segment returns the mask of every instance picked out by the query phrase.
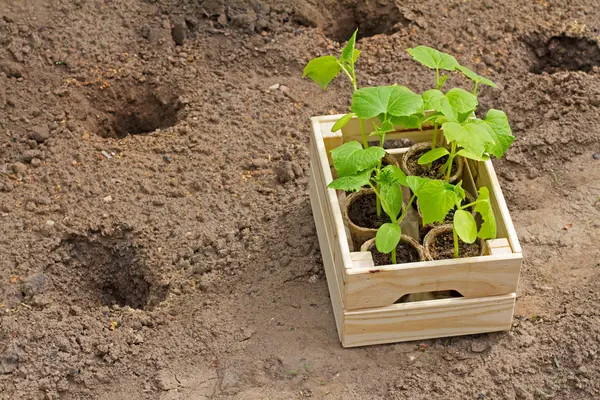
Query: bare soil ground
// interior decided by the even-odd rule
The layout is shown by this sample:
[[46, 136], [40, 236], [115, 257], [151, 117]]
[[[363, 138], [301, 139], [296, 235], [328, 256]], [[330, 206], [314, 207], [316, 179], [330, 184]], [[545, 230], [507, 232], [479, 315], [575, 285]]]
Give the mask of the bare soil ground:
[[[599, 399], [600, 391], [600, 159], [600, 92], [599, 6], [590, 1], [419, 1], [393, 2], [257, 0], [0, 0], [0, 399], [390, 399]], [[481, 107], [506, 109], [518, 138], [505, 158], [495, 163], [525, 254], [513, 329], [509, 332], [344, 350], [339, 346], [307, 191], [309, 116], [344, 112], [349, 104], [350, 85], [340, 80], [326, 92], [299, 77], [306, 62], [316, 55], [335, 53], [357, 25], [361, 31], [360, 86], [397, 83], [421, 91], [431, 86], [432, 76], [409, 60], [405, 48], [424, 43], [454, 54], [460, 61], [499, 82], [500, 90], [483, 89]]]

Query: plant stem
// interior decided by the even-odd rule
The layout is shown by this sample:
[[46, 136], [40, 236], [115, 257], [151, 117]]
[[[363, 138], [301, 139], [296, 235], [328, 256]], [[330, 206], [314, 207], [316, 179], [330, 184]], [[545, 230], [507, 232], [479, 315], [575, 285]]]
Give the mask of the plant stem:
[[479, 82], [475, 82], [473, 93], [474, 96], [477, 96]]
[[379, 218], [381, 215], [381, 202], [380, 198], [379, 185], [374, 186], [369, 180], [369, 184], [374, 191], [376, 196], [376, 207], [377, 217]]
[[397, 262], [396, 251], [397, 247], [396, 247], [392, 250], [391, 254], [391, 258], [392, 264], [396, 264]]
[[438, 125], [436, 124], [434, 124], [434, 135], [432, 138], [432, 143], [431, 150], [435, 149], [436, 148], [438, 132]]
[[363, 144], [363, 148], [366, 149], [369, 147], [366, 134], [364, 123], [364, 120], [359, 118], [359, 120], [361, 132]]
[[439, 91], [441, 87], [439, 80], [439, 69], [436, 68], [436, 86]]
[[452, 169], [453, 160], [456, 154], [456, 144], [453, 142], [451, 146], [451, 152], [448, 159], [446, 167], [445, 181], [449, 181], [450, 176]]
[[406, 206], [405, 206], [404, 210], [398, 219], [401, 223], [406, 216], [408, 211], [409, 210], [412, 203], [416, 198], [416, 196], [414, 193]]
[[458, 236], [453, 224], [453, 233], [454, 251], [454, 258], [458, 258], [459, 256], [459, 249]]

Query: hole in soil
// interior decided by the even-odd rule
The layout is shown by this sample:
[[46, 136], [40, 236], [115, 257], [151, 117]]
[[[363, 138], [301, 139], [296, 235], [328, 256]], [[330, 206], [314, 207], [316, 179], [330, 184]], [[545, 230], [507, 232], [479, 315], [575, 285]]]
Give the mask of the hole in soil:
[[149, 134], [158, 129], [164, 129], [175, 125], [179, 119], [178, 112], [181, 108], [178, 94], [171, 89], [153, 88], [147, 85], [124, 85], [120, 87], [110, 87], [104, 90], [95, 101], [96, 107], [103, 111], [104, 115], [99, 124], [98, 132], [99, 136], [123, 138], [129, 135]]
[[591, 72], [594, 66], [600, 66], [600, 48], [598, 42], [594, 39], [583, 37], [574, 37], [566, 34], [558, 36], [554, 36], [547, 40], [535, 39], [529, 45], [532, 47], [537, 58], [535, 65], [531, 68], [531, 72], [539, 74], [544, 72], [553, 73], [559, 70], [565, 70]]
[[336, 9], [330, 10], [334, 20], [329, 21], [329, 25], [326, 31], [326, 36], [339, 42], [344, 42], [348, 40], [356, 29], [359, 29], [357, 37], [359, 39], [373, 36], [379, 34], [392, 34], [408, 24], [410, 21], [404, 17], [398, 6], [393, 2], [389, 2], [385, 5], [381, 5], [382, 2], [370, 2], [359, 1], [348, 4], [345, 2], [337, 3]]
[[458, 291], [454, 290], [443, 290], [445, 291], [424, 292], [407, 294], [398, 299], [394, 304], [421, 301], [430, 300], [434, 300], [450, 298], [456, 298], [463, 297]]
[[77, 296], [77, 292], [81, 291], [80, 295], [95, 304], [127, 306], [137, 309], [150, 309], [166, 298], [168, 291], [168, 286], [157, 282], [156, 278], [148, 270], [138, 252], [138, 248], [134, 245], [131, 232], [126, 230], [120, 230], [111, 236], [107, 236], [95, 231], [91, 232], [87, 235], [73, 235], [62, 241], [61, 245], [67, 249], [70, 257], [68, 263], [70, 273], [77, 275], [69, 289]]

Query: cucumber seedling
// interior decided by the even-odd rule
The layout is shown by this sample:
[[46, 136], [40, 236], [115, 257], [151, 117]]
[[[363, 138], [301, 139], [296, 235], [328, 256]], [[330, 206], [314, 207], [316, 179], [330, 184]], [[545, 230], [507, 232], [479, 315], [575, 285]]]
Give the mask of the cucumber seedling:
[[[426, 91], [423, 95], [424, 109], [434, 111], [426, 119], [424, 115], [416, 115], [417, 120], [422, 118], [422, 123], [432, 122], [434, 126], [434, 133], [431, 149], [419, 158], [418, 163], [430, 165], [436, 160], [448, 155], [446, 163], [441, 167], [446, 181], [450, 178], [454, 159], [459, 156], [479, 161], [488, 161], [491, 155], [500, 159], [514, 140], [506, 114], [501, 110], [490, 109], [483, 120], [473, 116], [478, 104], [477, 95], [480, 84], [497, 87], [494, 82], [477, 74], [468, 68], [460, 65], [453, 56], [426, 46], [419, 46], [407, 50], [415, 60], [427, 67], [436, 71], [436, 88]], [[450, 74], [440, 75], [440, 71], [450, 71], [459, 71], [475, 83], [472, 93], [460, 88], [453, 88], [444, 94], [441, 90]], [[440, 125], [446, 141], [450, 146], [450, 150], [444, 147], [435, 147]]]
[[[455, 185], [439, 180], [433, 180], [417, 177], [407, 177], [415, 181], [410, 186], [418, 198], [424, 225], [434, 223], [442, 223], [450, 212], [455, 209], [452, 220], [454, 259], [459, 257], [459, 239], [468, 244], [474, 243], [477, 239], [494, 239], [496, 235], [496, 222], [490, 200], [488, 188], [483, 186], [479, 188], [477, 199], [469, 204], [461, 205], [466, 196], [464, 190], [460, 184]], [[467, 210], [472, 207], [475, 213], [478, 213], [483, 221], [479, 229], [472, 213]]]
[[[375, 241], [377, 250], [383, 254], [391, 253], [392, 263], [396, 264], [396, 248], [400, 241], [402, 233], [400, 224], [406, 216], [410, 205], [415, 199], [414, 194], [407, 206], [403, 207], [403, 197], [401, 185], [408, 186], [406, 174], [396, 166], [390, 165], [378, 169], [383, 153], [378, 152], [381, 147], [375, 146], [363, 150], [359, 142], [350, 142], [346, 144], [354, 143], [355, 150], [349, 159], [346, 172], [356, 171], [352, 174], [337, 178], [328, 185], [329, 188], [347, 191], [357, 191], [366, 186], [370, 186], [373, 190], [383, 209], [391, 221], [381, 225], [377, 231]], [[377, 161], [377, 154], [381, 155]]]

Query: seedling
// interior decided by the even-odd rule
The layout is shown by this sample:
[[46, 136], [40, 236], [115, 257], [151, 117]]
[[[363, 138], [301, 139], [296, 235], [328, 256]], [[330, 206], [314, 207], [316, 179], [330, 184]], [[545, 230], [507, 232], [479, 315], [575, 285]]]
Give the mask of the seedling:
[[363, 150], [359, 142], [354, 141], [345, 144], [332, 151], [332, 155], [338, 174], [341, 172], [344, 176], [337, 178], [328, 185], [329, 188], [347, 191], [357, 191], [366, 186], [371, 186], [384, 211], [389, 217], [391, 222], [381, 225], [376, 234], [376, 247], [379, 252], [385, 254], [391, 253], [392, 263], [396, 263], [396, 248], [400, 241], [402, 232], [400, 224], [404, 219], [410, 206], [415, 199], [414, 194], [408, 205], [403, 209], [403, 199], [401, 185], [408, 186], [406, 175], [397, 166], [391, 165], [379, 169], [384, 152], [380, 146], [374, 146]]
[[[436, 71], [436, 88], [427, 91], [423, 94], [424, 110], [434, 110], [427, 118], [419, 113], [414, 116], [415, 120], [422, 119], [422, 124], [432, 122], [434, 126], [434, 133], [431, 150], [421, 156], [418, 160], [419, 164], [429, 164], [438, 159], [448, 155], [448, 161], [441, 167], [447, 181], [450, 177], [454, 160], [458, 156], [481, 161], [489, 160], [490, 156], [501, 157], [512, 143], [514, 139], [505, 113], [499, 110], [489, 110], [484, 121], [472, 116], [478, 105], [477, 97], [479, 84], [497, 87], [494, 82], [477, 74], [468, 68], [460, 65], [453, 56], [426, 46], [419, 46], [407, 50], [415, 60], [427, 67]], [[440, 71], [447, 71], [451, 72], [456, 70], [462, 72], [466, 77], [474, 82], [472, 94], [460, 88], [454, 88], [443, 94], [441, 90], [450, 74], [440, 75]], [[439, 125], [442, 127], [444, 136], [451, 147], [450, 151], [444, 147], [436, 148], [436, 143]]]
[[[455, 209], [452, 222], [453, 232], [454, 258], [459, 258], [459, 238], [464, 242], [470, 244], [475, 242], [477, 238], [486, 239], [492, 239], [496, 237], [496, 223], [489, 196], [489, 191], [487, 187], [480, 187], [477, 199], [473, 202], [461, 205], [466, 196], [461, 184], [455, 185], [439, 180], [433, 180], [417, 177], [407, 177], [414, 180], [418, 183], [411, 184], [411, 188], [418, 198], [424, 225], [432, 223], [442, 223], [451, 210]], [[472, 207], [475, 213], [479, 213], [483, 222], [479, 230], [472, 213], [467, 210]]]

